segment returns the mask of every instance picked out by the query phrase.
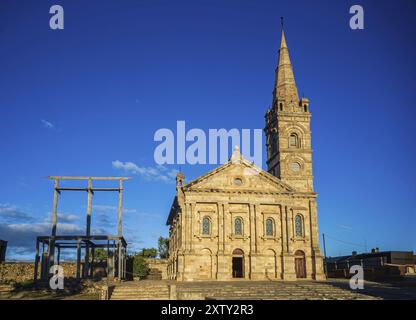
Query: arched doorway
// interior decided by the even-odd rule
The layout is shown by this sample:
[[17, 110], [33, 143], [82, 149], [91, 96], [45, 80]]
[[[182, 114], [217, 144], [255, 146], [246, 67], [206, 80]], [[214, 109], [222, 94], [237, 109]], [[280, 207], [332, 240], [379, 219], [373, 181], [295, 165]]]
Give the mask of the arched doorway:
[[305, 254], [303, 251], [299, 250], [298, 249], [295, 253], [295, 265], [296, 277], [299, 278], [306, 278], [306, 267]]
[[240, 249], [235, 249], [232, 253], [232, 277], [235, 278], [244, 278], [244, 252]]

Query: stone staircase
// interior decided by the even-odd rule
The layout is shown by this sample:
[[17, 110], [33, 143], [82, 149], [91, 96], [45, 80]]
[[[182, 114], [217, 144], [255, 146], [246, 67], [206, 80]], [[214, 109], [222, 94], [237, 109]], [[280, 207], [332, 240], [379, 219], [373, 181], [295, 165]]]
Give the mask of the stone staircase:
[[13, 290], [14, 290], [14, 286], [10, 284], [0, 284], [0, 300], [3, 299], [9, 298], [10, 297]]
[[111, 300], [169, 300], [169, 285], [164, 281], [160, 281], [144, 280], [142, 281], [133, 281], [116, 284], [110, 295]]
[[143, 280], [116, 284], [110, 296], [111, 300], [167, 300], [171, 297], [177, 300], [207, 300], [277, 300], [353, 300], [360, 299], [371, 300], [377, 298], [350, 290], [350, 289], [321, 282], [304, 281], [300, 282], [268, 281], [233, 281], [221, 282], [212, 281], [196, 282], [184, 282]]
[[259, 281], [251, 282], [244, 281], [240, 282], [218, 282], [184, 283], [178, 284], [176, 290], [177, 299], [197, 299], [230, 300], [238, 300], [242, 299], [253, 300], [336, 300], [375, 299], [374, 297], [358, 293], [350, 290], [324, 283], [316, 282], [285, 282], [281, 281], [277, 282], [267, 282]]
[[151, 270], [150, 268], [148, 275], [146, 277], [147, 280], [162, 280], [162, 271], [158, 269], [152, 268]]

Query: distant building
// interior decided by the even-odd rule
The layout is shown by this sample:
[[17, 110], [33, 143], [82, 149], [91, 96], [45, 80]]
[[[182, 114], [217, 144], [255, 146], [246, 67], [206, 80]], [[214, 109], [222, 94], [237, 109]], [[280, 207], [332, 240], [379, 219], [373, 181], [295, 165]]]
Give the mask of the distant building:
[[4, 262], [6, 257], [6, 251], [7, 245], [7, 241], [1, 240], [0, 241], [0, 263]]
[[325, 259], [325, 263], [326, 271], [329, 277], [334, 276], [336, 277], [349, 274], [350, 267], [354, 265], [361, 265], [364, 269], [373, 270], [378, 269], [376, 270], [388, 269], [394, 267], [399, 270], [400, 268], [400, 274], [409, 272], [414, 273], [416, 261], [413, 251], [380, 251], [376, 248], [369, 253], [364, 253], [358, 254], [354, 252], [350, 255], [334, 257], [329, 257]]

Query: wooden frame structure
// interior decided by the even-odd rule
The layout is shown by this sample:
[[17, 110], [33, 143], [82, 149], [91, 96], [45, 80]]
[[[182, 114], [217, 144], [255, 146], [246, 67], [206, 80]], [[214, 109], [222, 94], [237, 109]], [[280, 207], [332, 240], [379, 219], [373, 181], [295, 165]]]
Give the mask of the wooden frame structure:
[[[122, 234], [122, 212], [123, 190], [123, 181], [131, 179], [128, 177], [96, 177], [74, 176], [50, 176], [49, 179], [54, 180], [54, 192], [52, 216], [52, 229], [51, 236], [38, 236], [36, 240], [36, 248], [34, 272], [34, 278], [35, 284], [38, 280], [38, 276], [40, 257], [40, 248], [42, 260], [41, 259], [40, 279], [43, 281], [48, 280], [50, 267], [60, 263], [60, 257], [61, 249], [77, 249], [76, 270], [76, 279], [91, 277], [93, 276], [94, 254], [94, 248], [107, 248], [108, 257], [107, 260], [107, 277], [116, 277], [120, 280], [126, 278], [126, 256], [127, 244]], [[87, 202], [86, 235], [67, 235], [57, 236], [57, 214], [58, 198], [62, 191], [83, 191], [87, 192]], [[118, 210], [118, 235], [91, 235], [92, 195], [97, 191], [111, 191], [119, 193]], [[93, 180], [104, 180], [119, 181], [118, 187], [104, 188], [93, 187]], [[62, 180], [70, 180], [87, 181], [87, 187], [61, 187], [59, 183]], [[82, 272], [81, 270], [81, 254], [83, 249], [84, 251], [84, 264]], [[57, 258], [55, 264], [55, 248], [57, 252]]]

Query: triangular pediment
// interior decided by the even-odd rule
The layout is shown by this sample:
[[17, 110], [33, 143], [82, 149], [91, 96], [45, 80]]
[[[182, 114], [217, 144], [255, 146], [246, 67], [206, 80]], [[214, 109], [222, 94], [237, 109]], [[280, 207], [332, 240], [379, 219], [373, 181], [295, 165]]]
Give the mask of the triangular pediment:
[[249, 192], [260, 192], [285, 193], [296, 192], [293, 188], [280, 180], [274, 176], [251, 163], [238, 154], [237, 156], [233, 155], [229, 161], [200, 177], [192, 181], [185, 185], [185, 190], [209, 190], [226, 191]]

